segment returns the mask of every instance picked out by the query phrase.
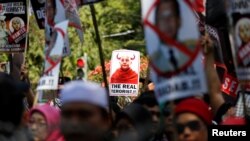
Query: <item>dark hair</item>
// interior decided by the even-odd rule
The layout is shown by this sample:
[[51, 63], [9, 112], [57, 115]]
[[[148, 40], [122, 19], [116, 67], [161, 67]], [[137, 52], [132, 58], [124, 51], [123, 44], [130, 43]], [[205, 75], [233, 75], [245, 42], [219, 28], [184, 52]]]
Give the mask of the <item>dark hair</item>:
[[133, 102], [136, 103], [137, 103], [141, 105], [145, 105], [149, 107], [158, 106], [158, 103], [155, 97], [154, 91], [147, 91], [143, 93]]
[[8, 123], [8, 122], [13, 124], [16, 127], [20, 125], [21, 120], [24, 109], [24, 105], [23, 102], [24, 95], [22, 94], [22, 90], [21, 86], [17, 85], [18, 83], [9, 75], [4, 73], [0, 73], [0, 92], [1, 90], [0, 97], [0, 110], [2, 113], [0, 117], [0, 121], [3, 122]]
[[180, 13], [179, 2], [178, 4], [177, 0], [160, 0], [159, 4], [156, 8], [156, 12], [155, 21], [157, 25], [158, 22], [159, 8], [161, 4], [169, 2], [172, 2], [174, 6], [176, 16], [179, 18], [180, 18]]

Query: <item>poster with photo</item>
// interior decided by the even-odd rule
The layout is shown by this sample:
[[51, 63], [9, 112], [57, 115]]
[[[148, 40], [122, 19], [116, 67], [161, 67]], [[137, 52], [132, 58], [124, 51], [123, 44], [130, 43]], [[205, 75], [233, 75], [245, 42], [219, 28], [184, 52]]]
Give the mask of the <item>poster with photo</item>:
[[44, 73], [42, 77], [40, 79], [39, 84], [37, 90], [54, 90], [58, 88], [58, 81], [60, 69], [60, 65], [63, 55], [64, 38], [68, 25], [68, 21], [64, 21], [62, 22], [57, 24], [54, 29], [52, 33], [52, 37], [49, 43], [49, 46], [46, 48], [45, 53], [45, 64]]
[[0, 52], [11, 53], [25, 52], [24, 51], [26, 47], [27, 37], [27, 5], [26, 0], [7, 0], [9, 1], [4, 0], [0, 0]]
[[158, 0], [146, 1], [142, 0], [142, 11], [144, 27], [145, 37], [146, 37], [147, 51], [150, 60], [151, 72], [151, 78], [155, 84], [155, 93], [157, 98], [160, 103], [194, 95], [201, 95], [208, 91], [207, 89], [204, 71], [204, 67], [202, 63], [202, 56], [201, 47], [199, 43], [200, 33], [195, 13], [192, 6], [194, 1], [184, 0], [172, 0], [166, 1]]
[[[52, 37], [52, 32], [55, 24], [59, 23], [65, 20], [66, 20], [66, 15], [65, 10], [63, 4], [61, 0], [47, 0], [45, 4], [46, 11], [45, 24], [45, 38], [46, 48]], [[71, 52], [70, 49], [69, 38], [67, 33], [66, 31], [64, 38], [63, 56], [63, 57], [68, 56], [69, 56]]]
[[250, 1], [240, 0], [236, 0], [238, 1], [231, 0], [230, 18], [231, 24], [231, 30], [233, 34], [234, 44], [233, 48], [232, 49], [234, 53], [234, 62], [235, 64], [237, 77], [239, 81], [248, 81], [249, 83], [250, 77]]
[[44, 29], [45, 25], [45, 1], [47, 0], [30, 0], [34, 14], [38, 25], [40, 29]]
[[140, 73], [139, 75], [140, 63], [140, 52], [136, 51], [128, 50], [116, 50], [112, 52], [111, 66], [110, 73], [110, 79], [109, 83], [110, 93], [111, 96], [137, 96], [139, 88], [139, 79]]

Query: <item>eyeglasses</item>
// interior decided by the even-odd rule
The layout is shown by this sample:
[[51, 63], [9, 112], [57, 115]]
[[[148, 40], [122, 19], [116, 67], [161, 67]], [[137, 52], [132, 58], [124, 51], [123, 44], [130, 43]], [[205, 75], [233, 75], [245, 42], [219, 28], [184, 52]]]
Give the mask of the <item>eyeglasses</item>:
[[187, 127], [193, 131], [199, 131], [201, 129], [201, 125], [199, 121], [197, 120], [193, 120], [195, 121], [190, 121], [184, 124], [177, 123], [176, 125], [177, 129], [177, 131], [179, 134], [183, 133], [186, 127]]

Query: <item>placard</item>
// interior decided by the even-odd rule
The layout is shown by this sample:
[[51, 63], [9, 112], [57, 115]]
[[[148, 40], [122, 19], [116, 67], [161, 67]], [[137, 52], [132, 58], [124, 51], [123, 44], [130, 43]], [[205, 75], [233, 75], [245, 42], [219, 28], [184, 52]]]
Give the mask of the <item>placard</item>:
[[113, 96], [135, 96], [138, 94], [139, 86], [139, 80], [140, 58], [140, 54], [138, 51], [126, 50], [116, 50], [112, 52], [111, 66], [110, 73], [110, 85], [109, 83], [110, 91], [110, 95]]
[[46, 47], [45, 56], [45, 65], [44, 74], [40, 79], [39, 84], [37, 90], [54, 90], [58, 89], [58, 80], [59, 76], [61, 59], [62, 59], [63, 55], [64, 38], [68, 25], [68, 21], [63, 21], [65, 22], [58, 23], [55, 27], [52, 33], [52, 37], [50, 41], [49, 46]]
[[0, 0], [0, 48], [0, 52], [15, 53], [20, 52], [24, 52], [25, 48], [26, 48], [27, 28], [27, 5], [26, 0], [7, 0], [9, 1], [4, 0]]
[[201, 47], [199, 43], [200, 33], [197, 22], [197, 18], [192, 6], [195, 1], [183, 0], [174, 0], [166, 1], [156, 0], [148, 1], [142, 0], [142, 9], [144, 28], [146, 38], [147, 50], [150, 59], [151, 71], [151, 78], [155, 84], [155, 93], [158, 100], [161, 103], [171, 100], [196, 95], [201, 95], [208, 91], [207, 89], [204, 71], [204, 67], [202, 63], [202, 56]]
[[248, 81], [249, 83], [250, 77], [250, 1], [243, 0], [239, 0], [235, 1], [236, 0], [232, 0], [230, 1], [231, 7], [230, 12], [231, 30], [233, 34], [234, 43], [233, 47], [234, 55], [234, 60], [236, 68], [236, 72], [238, 80], [241, 81]]

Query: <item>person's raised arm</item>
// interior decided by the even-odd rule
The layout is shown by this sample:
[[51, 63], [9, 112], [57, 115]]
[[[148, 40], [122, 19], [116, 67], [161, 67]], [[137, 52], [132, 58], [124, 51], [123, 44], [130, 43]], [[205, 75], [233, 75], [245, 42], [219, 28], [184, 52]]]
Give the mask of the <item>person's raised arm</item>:
[[217, 72], [214, 66], [215, 62], [214, 57], [214, 45], [208, 34], [206, 34], [202, 37], [202, 41], [201, 41], [203, 49], [205, 60], [205, 71], [207, 79], [208, 89], [210, 100], [210, 105], [212, 109], [213, 114], [215, 115], [223, 103], [225, 103], [224, 99], [221, 92], [221, 83]]

